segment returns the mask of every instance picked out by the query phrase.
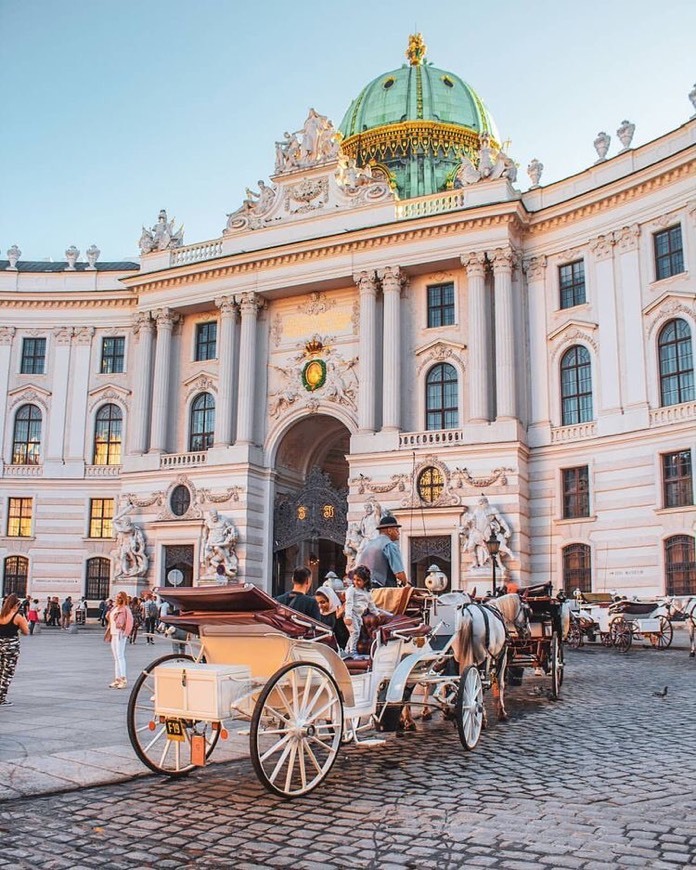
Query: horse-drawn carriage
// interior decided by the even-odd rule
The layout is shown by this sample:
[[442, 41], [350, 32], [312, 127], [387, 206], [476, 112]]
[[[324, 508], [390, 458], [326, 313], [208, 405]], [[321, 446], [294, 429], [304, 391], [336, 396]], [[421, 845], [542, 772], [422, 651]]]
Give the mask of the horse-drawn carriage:
[[583, 645], [584, 641], [600, 641], [604, 646], [613, 647], [625, 653], [631, 648], [634, 639], [647, 640], [655, 649], [666, 649], [672, 644], [673, 629], [669, 616], [668, 603], [656, 599], [634, 600], [613, 596], [609, 593], [588, 593], [576, 592], [577, 609], [574, 613], [568, 639], [568, 645], [573, 648]]
[[[333, 634], [327, 627], [283, 605], [251, 584], [161, 591], [162, 597], [181, 611], [165, 620], [200, 637], [200, 656], [167, 655], [147, 665], [134, 685], [128, 704], [128, 733], [137, 756], [153, 771], [178, 777], [206, 763], [219, 739], [229, 736], [228, 728], [235, 719], [249, 723], [251, 761], [264, 787], [285, 798], [308, 794], [328, 776], [343, 742], [378, 743], [382, 740], [361, 738], [367, 729], [396, 730], [404, 705], [413, 705], [416, 686], [423, 695], [422, 706], [439, 709], [455, 720], [462, 745], [471, 750], [478, 742], [484, 719], [483, 690], [493, 679], [489, 662], [477, 662], [461, 637], [462, 626], [472, 623], [469, 597], [462, 593], [425, 597], [420, 617], [396, 616], [376, 628], [368, 657], [355, 660], [343, 659], [333, 646]], [[516, 594], [500, 606], [522, 631], [527, 614]], [[460, 659], [472, 660], [463, 668], [453, 651], [458, 642]]]

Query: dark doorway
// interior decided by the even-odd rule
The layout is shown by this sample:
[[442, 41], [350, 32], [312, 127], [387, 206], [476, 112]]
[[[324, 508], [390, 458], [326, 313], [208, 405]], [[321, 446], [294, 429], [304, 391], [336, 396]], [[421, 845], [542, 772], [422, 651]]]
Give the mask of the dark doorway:
[[421, 588], [425, 587], [425, 578], [431, 565], [435, 564], [448, 577], [448, 583], [445, 591], [451, 591], [451, 537], [447, 535], [442, 536], [422, 537], [414, 537], [410, 539], [410, 579], [414, 585]]
[[163, 586], [168, 587], [191, 587], [193, 583], [194, 549], [192, 545], [164, 546], [164, 557]]

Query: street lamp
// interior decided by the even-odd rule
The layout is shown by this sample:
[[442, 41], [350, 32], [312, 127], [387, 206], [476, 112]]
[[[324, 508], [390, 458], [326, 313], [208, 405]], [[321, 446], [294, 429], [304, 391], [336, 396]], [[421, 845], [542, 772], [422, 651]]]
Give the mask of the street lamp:
[[498, 554], [500, 546], [500, 542], [494, 530], [491, 528], [490, 538], [485, 542], [491, 559], [492, 565], [492, 576], [493, 594], [496, 595], [496, 558]]

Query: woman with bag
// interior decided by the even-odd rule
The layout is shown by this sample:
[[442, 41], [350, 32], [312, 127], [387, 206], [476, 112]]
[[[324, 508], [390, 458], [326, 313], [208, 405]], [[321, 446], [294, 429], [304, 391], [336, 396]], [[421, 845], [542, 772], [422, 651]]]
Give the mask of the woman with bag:
[[133, 615], [128, 603], [128, 595], [122, 591], [117, 594], [115, 604], [109, 612], [108, 617], [108, 626], [104, 638], [106, 642], [110, 642], [115, 665], [115, 680], [109, 684], [109, 688], [122, 689], [127, 687], [125, 652], [126, 643], [133, 629]]
[[6, 598], [0, 611], [0, 706], [12, 706], [12, 702], [7, 700], [7, 692], [14, 675], [20, 651], [19, 633], [29, 635], [29, 629], [26, 619], [20, 612], [20, 603], [16, 594], [10, 594]]

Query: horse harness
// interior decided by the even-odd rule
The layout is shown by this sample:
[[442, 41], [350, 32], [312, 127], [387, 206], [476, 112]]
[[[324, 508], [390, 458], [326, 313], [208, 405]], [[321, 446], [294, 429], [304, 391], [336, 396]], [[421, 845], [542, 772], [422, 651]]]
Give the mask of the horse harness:
[[507, 640], [508, 634], [508, 629], [504, 618], [502, 614], [497, 608], [475, 602], [469, 602], [463, 605], [463, 609], [467, 610], [471, 608], [477, 608], [482, 615], [484, 621], [485, 633], [485, 646], [488, 650], [490, 643], [490, 626], [489, 615], [492, 614], [501, 622]]

